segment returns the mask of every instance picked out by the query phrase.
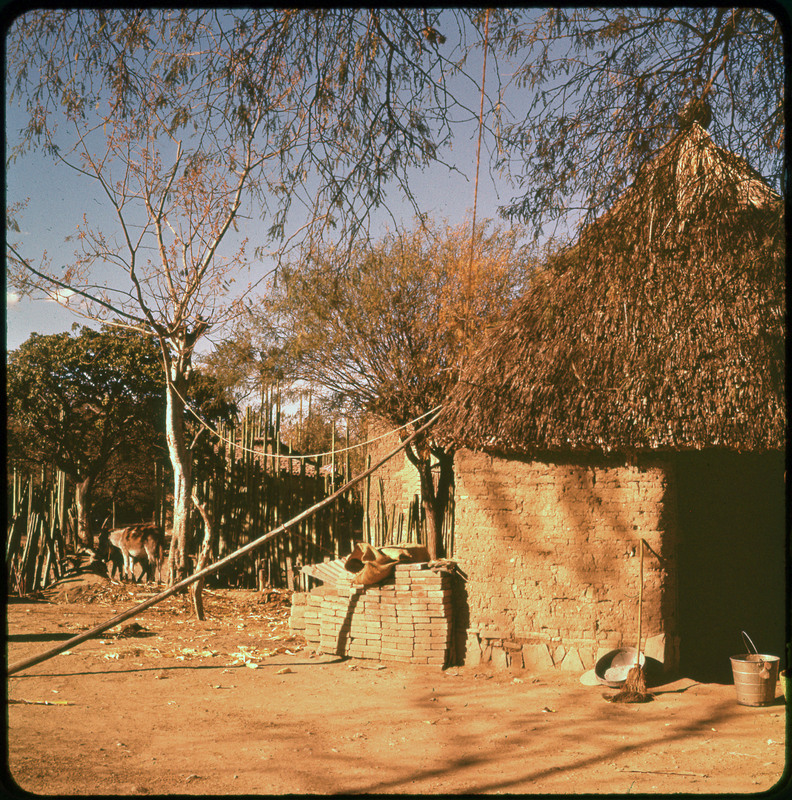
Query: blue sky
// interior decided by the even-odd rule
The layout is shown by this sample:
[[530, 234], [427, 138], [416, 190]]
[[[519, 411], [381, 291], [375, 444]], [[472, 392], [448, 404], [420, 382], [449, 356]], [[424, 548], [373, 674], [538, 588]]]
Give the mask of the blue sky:
[[[73, 257], [75, 246], [65, 238], [74, 233], [84, 213], [102, 220], [108, 213], [93, 183], [40, 152], [32, 152], [19, 159], [6, 170], [8, 204], [27, 198], [29, 203], [18, 218], [22, 232], [12, 238], [19, 243], [21, 254], [35, 262], [45, 251], [54, 264], [67, 264]], [[441, 164], [424, 171], [415, 170], [411, 188], [421, 207], [437, 220], [447, 219], [450, 224], [461, 222], [472, 210], [474, 198], [477, 123], [473, 121], [460, 126], [449, 157], [458, 172], [451, 172]], [[15, 349], [34, 332], [46, 334], [69, 330], [74, 323], [89, 325], [89, 321], [52, 300], [18, 296], [10, 289], [7, 293], [6, 349]], [[506, 183], [493, 177], [488, 168], [489, 155], [486, 131], [482, 149], [477, 218], [497, 217], [497, 207], [510, 199], [512, 193]], [[412, 207], [399, 198], [395, 187], [389, 196], [388, 206], [399, 224], [408, 225], [413, 215]], [[24, 117], [17, 106], [6, 102], [6, 133], [9, 146], [15, 141], [16, 133], [24, 124]], [[251, 218], [241, 225], [238, 239], [248, 235], [253, 245], [262, 242], [264, 225], [256, 219], [255, 210], [251, 210]], [[475, 90], [469, 90], [468, 106], [477, 109], [479, 98]], [[481, 62], [472, 61], [468, 70], [480, 80]], [[256, 264], [251, 273], [253, 279], [268, 268], [266, 264]], [[383, 211], [379, 216], [381, 226], [394, 224]]]
[[[22, 253], [40, 256], [45, 250], [53, 262], [67, 263], [74, 254], [74, 245], [64, 240], [76, 230], [84, 212], [91, 213], [99, 210], [93, 186], [67, 168], [56, 164], [39, 153], [31, 153], [7, 171], [8, 200], [29, 197], [29, 203], [20, 218], [21, 233], [16, 238], [22, 243]], [[416, 171], [411, 187], [422, 208], [437, 219], [447, 218], [451, 224], [461, 222], [473, 208], [476, 142], [469, 139], [457, 141], [455, 151], [458, 155], [456, 165], [462, 174], [450, 173], [445, 167], [437, 166], [422, 173]], [[88, 324], [87, 320], [49, 299], [19, 298], [9, 289], [7, 296], [6, 349], [15, 349], [34, 332], [46, 334], [69, 330], [73, 323]], [[496, 182], [483, 163], [479, 178], [478, 219], [497, 216], [497, 206], [509, 199], [509, 188], [502, 182]], [[390, 205], [399, 224], [408, 224], [412, 216], [412, 208], [397, 198]], [[239, 232], [256, 238], [256, 228], [262, 230], [264, 225], [249, 219]]]

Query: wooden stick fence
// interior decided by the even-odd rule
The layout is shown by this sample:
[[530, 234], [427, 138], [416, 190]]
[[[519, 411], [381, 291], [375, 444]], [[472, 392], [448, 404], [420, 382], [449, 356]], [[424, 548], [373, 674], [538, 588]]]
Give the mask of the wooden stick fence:
[[38, 486], [30, 475], [23, 485], [21, 476], [15, 470], [12, 477], [11, 498], [6, 550], [6, 568], [9, 588], [13, 587], [20, 596], [44, 587], [61, 576], [61, 565], [66, 552], [69, 527], [65, 477], [59, 470], [48, 486], [44, 473]]
[[233, 553], [188, 577], [145, 601], [118, 615], [96, 627], [38, 655], [24, 659], [8, 667], [7, 675], [11, 675], [38, 664], [99, 634], [142, 612], [200, 579], [217, 572], [234, 560], [254, 550], [265, 542], [269, 541], [322, 510], [328, 507], [396, 455], [418, 436], [434, 424], [442, 412], [439, 411], [373, 466], [345, 484], [317, 504], [295, 516], [271, 531], [240, 548]]
[[[292, 448], [281, 444], [277, 400], [273, 393], [259, 413], [247, 411], [237, 429], [222, 428], [220, 444], [195, 456], [196, 493], [215, 521], [218, 537], [212, 557], [220, 559], [294, 515], [296, 509], [312, 506], [335, 489], [336, 472], [347, 482], [351, 473], [349, 450], [342, 458], [335, 453], [337, 437], [333, 435], [328, 476], [320, 458], [308, 465], [305, 459], [291, 458]], [[404, 541], [425, 542], [425, 520], [419, 499], [416, 495], [405, 513], [386, 503], [382, 478], [372, 486], [370, 475], [357, 496], [347, 495], [336, 504], [304, 521], [291, 540], [268, 542], [221, 577], [226, 585], [253, 587], [276, 586], [294, 588], [309, 589], [315, 580], [299, 574], [298, 567], [347, 552], [358, 539], [379, 546]], [[36, 485], [36, 476], [24, 477], [14, 470], [9, 491], [10, 519], [7, 528], [6, 562], [9, 588], [21, 595], [39, 590], [60, 579], [67, 550], [75, 550], [73, 516], [64, 474], [58, 470], [48, 484]], [[166, 499], [165, 474], [162, 464], [155, 464], [154, 520], [164, 528]], [[447, 517], [444, 527], [445, 553], [451, 554], [453, 518]], [[366, 468], [371, 466], [371, 455], [366, 458]], [[346, 445], [350, 440], [347, 424]], [[262, 450], [252, 452], [260, 443]]]
[[[321, 458], [308, 462], [303, 458], [298, 458], [291, 445], [283, 443], [279, 424], [278, 401], [265, 394], [263, 411], [255, 413], [248, 410], [237, 429], [221, 426], [219, 444], [214, 448], [202, 451], [197, 457], [194, 471], [197, 494], [217, 524], [218, 536], [216, 555], [220, 557], [240, 547], [293, 515], [295, 509], [311, 505], [334, 491], [337, 478], [347, 481], [351, 470], [349, 458], [336, 458], [336, 436], [332, 436], [329, 476], [322, 467]], [[291, 586], [294, 566], [316, 561], [346, 551], [361, 532], [362, 504], [356, 497], [345, 497], [332, 507], [304, 522], [293, 541], [276, 540], [264, 546], [224, 575], [231, 585]]]

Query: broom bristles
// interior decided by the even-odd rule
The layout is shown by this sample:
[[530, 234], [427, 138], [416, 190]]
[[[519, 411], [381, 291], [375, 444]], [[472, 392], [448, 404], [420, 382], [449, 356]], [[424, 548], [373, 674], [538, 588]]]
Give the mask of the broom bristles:
[[629, 670], [624, 686], [624, 690], [630, 692], [641, 693], [641, 694], [646, 692], [646, 679], [644, 671], [640, 665], [636, 665]]
[[625, 703], [640, 703], [647, 702], [653, 699], [653, 695], [646, 691], [646, 679], [644, 669], [640, 665], [636, 665], [629, 670], [624, 686], [616, 695], [607, 696], [603, 695], [604, 698], [610, 702]]
[[652, 694], [647, 692], [643, 693], [630, 691], [623, 688], [621, 691], [614, 695], [603, 695], [603, 697], [606, 701], [614, 703], [642, 703], [649, 702], [655, 698]]

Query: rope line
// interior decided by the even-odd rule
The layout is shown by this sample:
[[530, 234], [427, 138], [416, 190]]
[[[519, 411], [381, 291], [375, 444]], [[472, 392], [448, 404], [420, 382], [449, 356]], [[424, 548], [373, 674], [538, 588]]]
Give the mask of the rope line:
[[163, 591], [92, 629], [63, 642], [43, 653], [8, 666], [6, 672], [7, 676], [40, 663], [105, 631], [138, 614], [193, 583], [219, 571], [230, 562], [259, 547], [265, 542], [283, 533], [331, 504], [381, 467], [436, 422], [440, 415], [439, 413], [415, 431], [379, 461], [310, 508], [303, 511], [278, 527], [239, 548], [225, 557], [167, 588]]
[[170, 387], [181, 400], [188, 411], [195, 417], [199, 424], [219, 439], [233, 446], [239, 450], [255, 455], [265, 455], [269, 457], [281, 459], [316, 459], [320, 457], [336, 455], [362, 447], [381, 440], [418, 422], [441, 409], [439, 405], [399, 427], [361, 443], [321, 453], [300, 455], [296, 454], [283, 454], [269, 453], [247, 448], [222, 435], [202, 419], [182, 396], [169, 380]]

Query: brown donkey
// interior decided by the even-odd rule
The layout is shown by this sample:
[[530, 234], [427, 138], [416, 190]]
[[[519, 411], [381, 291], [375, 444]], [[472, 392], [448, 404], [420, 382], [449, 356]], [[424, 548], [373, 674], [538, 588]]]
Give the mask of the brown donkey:
[[142, 569], [139, 580], [145, 573], [147, 582], [153, 581], [156, 567], [158, 580], [161, 580], [161, 572], [164, 550], [164, 535], [162, 529], [154, 523], [139, 523], [125, 527], [103, 531], [100, 537], [100, 544], [106, 539], [108, 546], [107, 559], [111, 578], [120, 570], [122, 577], [134, 582], [134, 562], [140, 563]]

